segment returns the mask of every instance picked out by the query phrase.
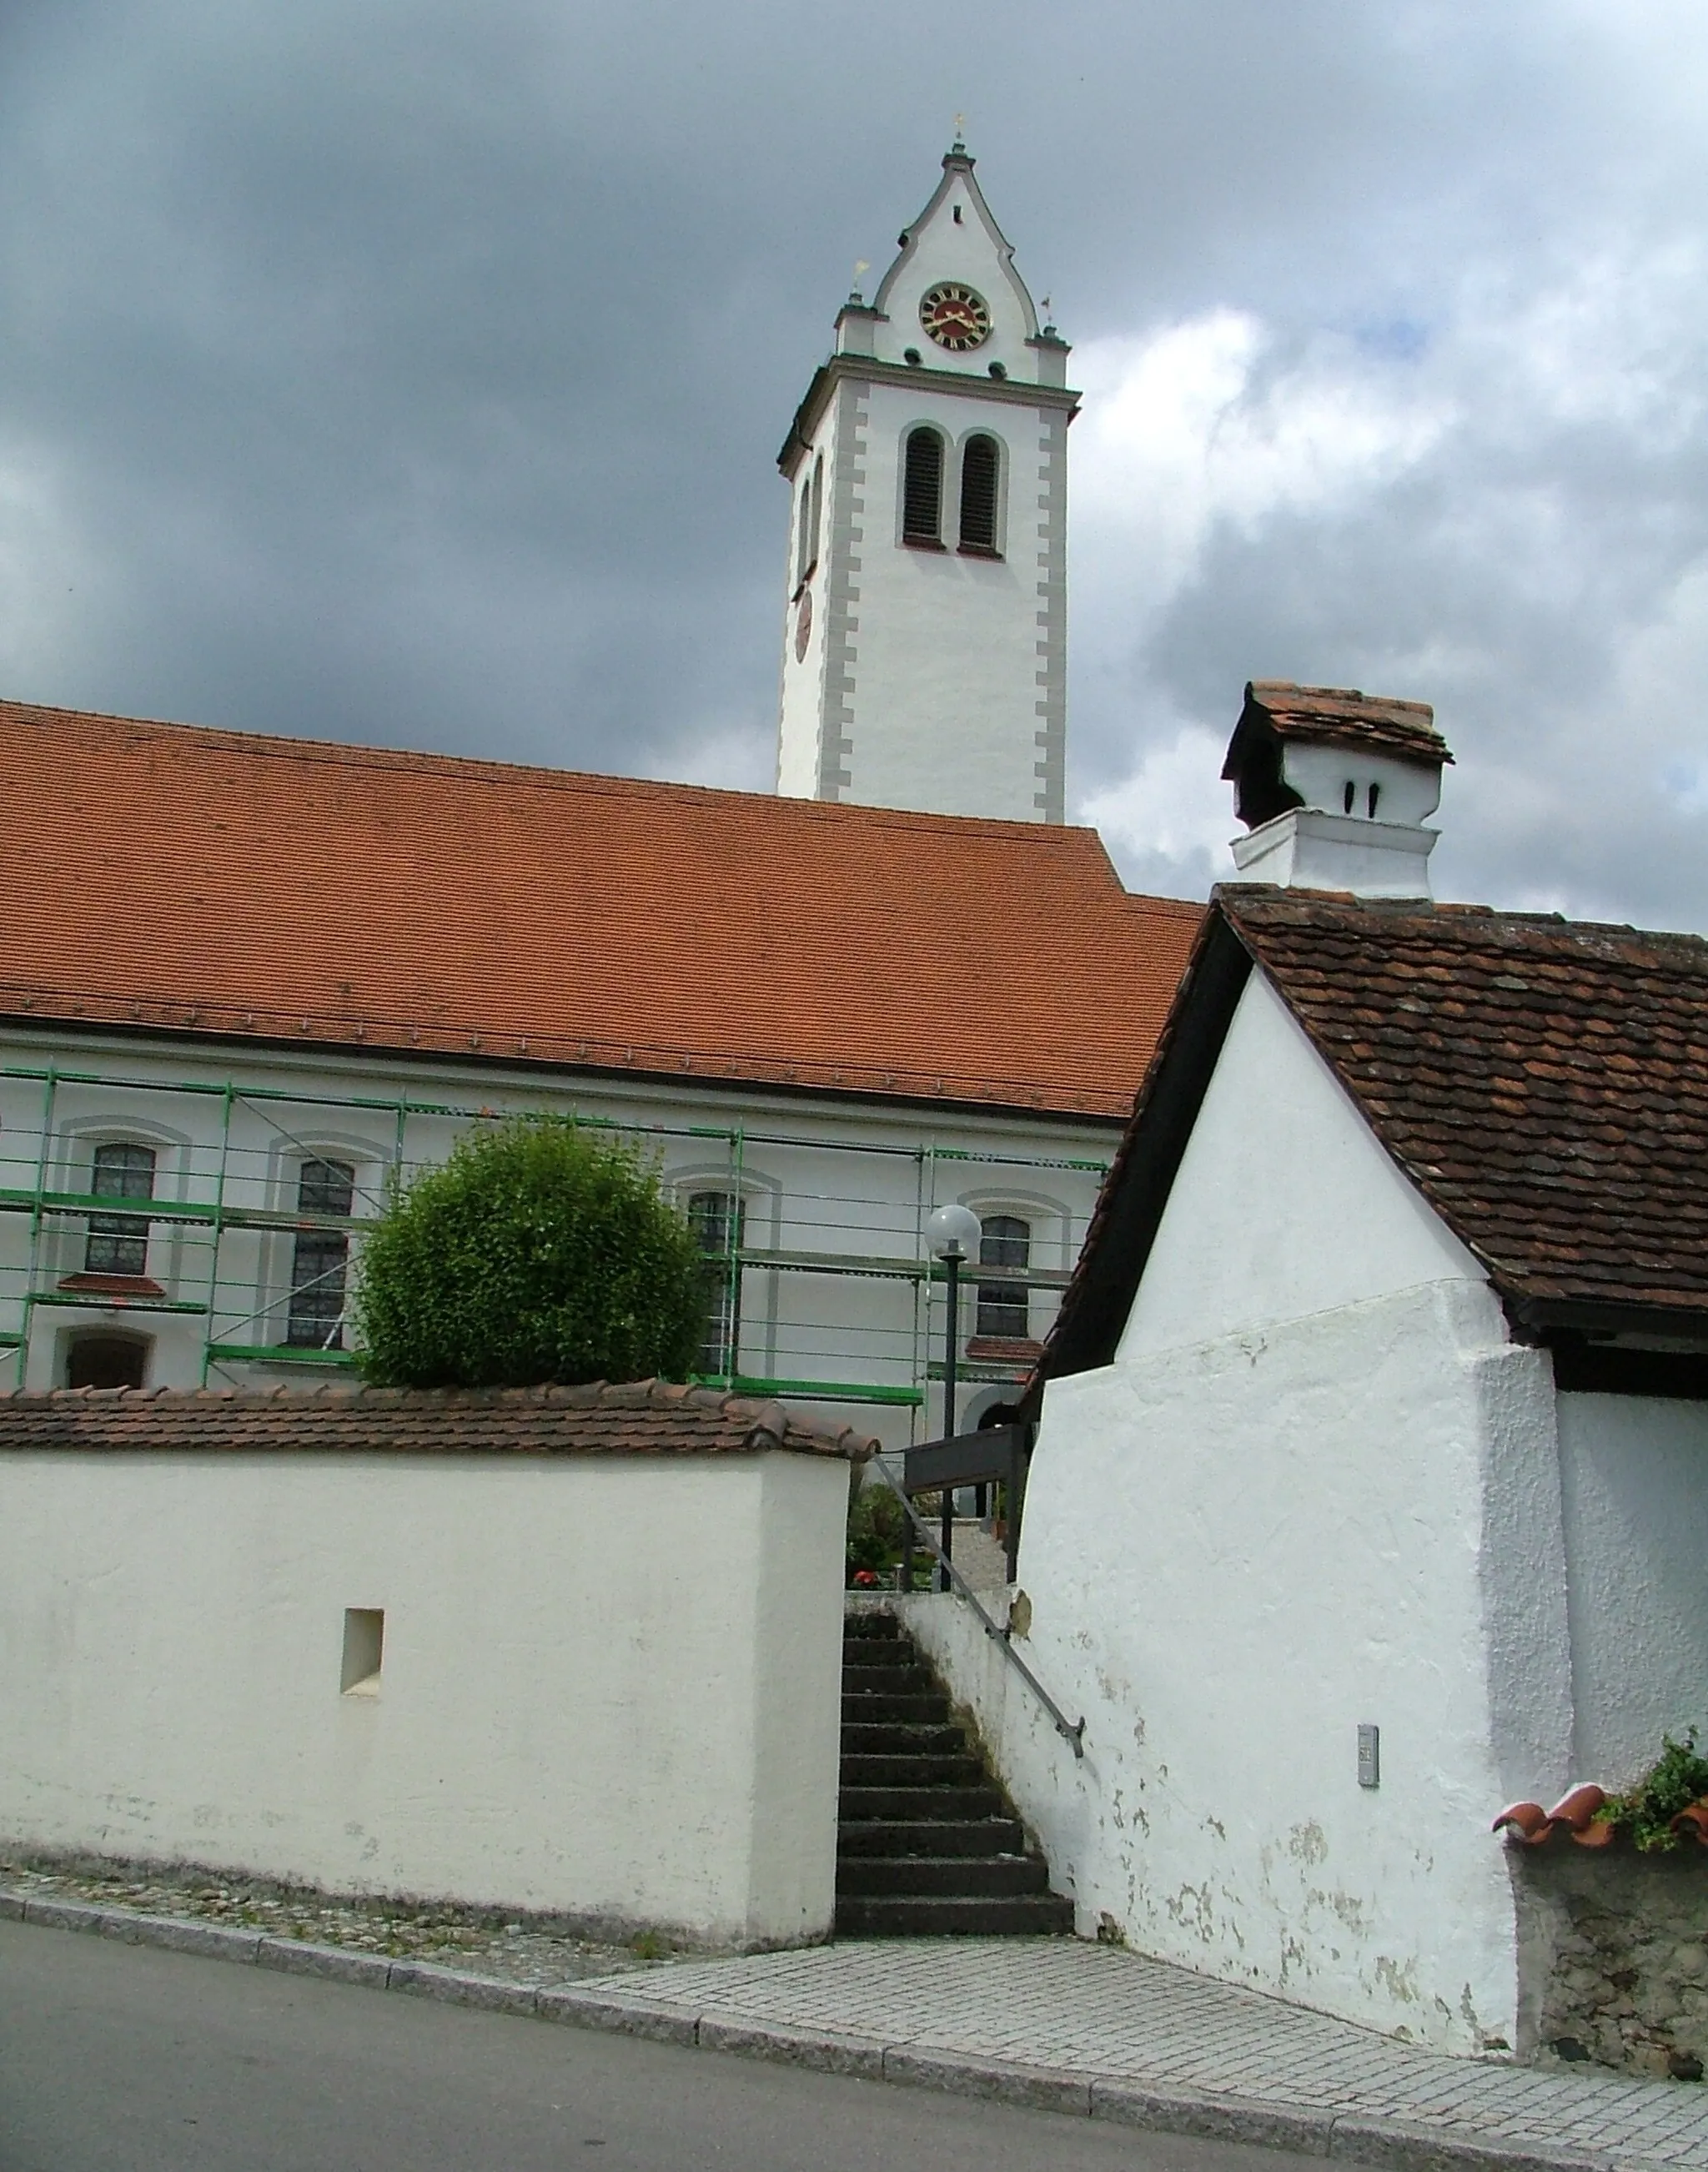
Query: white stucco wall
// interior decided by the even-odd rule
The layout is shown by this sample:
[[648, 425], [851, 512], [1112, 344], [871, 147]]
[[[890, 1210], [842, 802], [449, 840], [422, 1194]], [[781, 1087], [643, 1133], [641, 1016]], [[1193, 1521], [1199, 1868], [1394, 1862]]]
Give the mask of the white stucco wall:
[[[1004, 1766], [1089, 1930], [1106, 1914], [1140, 1949], [1453, 2051], [1517, 2040], [1517, 1966], [1507, 1867], [1487, 1829], [1519, 1774], [1566, 1780], [1571, 1728], [1550, 1376], [1546, 1356], [1505, 1345], [1497, 1308], [1484, 1291], [1450, 1281], [1274, 1326], [1166, 1351], [1052, 1384], [1033, 1466], [1019, 1572], [1033, 1607], [1027, 1656], [1058, 1701], [1088, 1718], [1077, 1803], [1053, 1746], [1041, 1761], [1004, 1734]], [[1381, 1728], [1381, 1787], [1357, 1784], [1357, 1727]]]
[[1689, 1726], [1708, 1730], [1708, 1404], [1634, 1396], [1566, 1393], [1557, 1400], [1566, 1549], [1571, 1579], [1571, 1642], [1576, 1715], [1574, 1777], [1614, 1788], [1634, 1782], [1659, 1754], [1662, 1734], [1680, 1737]]
[[[196, 1863], [346, 1890], [447, 1897], [556, 1914], [623, 1934], [648, 1925], [706, 1944], [749, 1945], [815, 1938], [829, 1929], [834, 1900], [846, 1463], [785, 1453], [720, 1459], [42, 1454], [0, 1454], [0, 1837], [10, 1847]], [[385, 1648], [378, 1695], [340, 1694], [345, 1609], [383, 1608]]]
[[1242, 996], [1183, 1159], [1118, 1351], [1118, 1363], [1442, 1280], [1484, 1282], [1483, 1271], [1398, 1171], [1265, 978], [1254, 971]]
[[[1031, 1472], [1018, 1570], [1031, 1617], [1021, 1650], [1063, 1707], [1087, 1719], [1084, 1761], [1076, 1765], [1016, 1678], [946, 1624], [921, 1628], [986, 1726], [1007, 1779], [1088, 1933], [1105, 1918], [1138, 1949], [1459, 2052], [1523, 2040], [1517, 1934], [1506, 1862], [1488, 1827], [1503, 1802], [1571, 1777], [1571, 1693], [1554, 1387], [1548, 1355], [1514, 1346], [1476, 1262], [1427, 1214], [1260, 976], [1254, 977], [1233, 1020], [1114, 1364], [1050, 1384]], [[1358, 1785], [1358, 1727], [1380, 1728], [1381, 1785]]]

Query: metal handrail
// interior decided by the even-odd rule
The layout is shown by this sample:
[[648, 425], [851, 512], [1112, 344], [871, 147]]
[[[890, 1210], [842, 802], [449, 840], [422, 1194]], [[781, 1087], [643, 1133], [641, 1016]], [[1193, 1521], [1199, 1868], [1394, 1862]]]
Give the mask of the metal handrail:
[[1077, 1759], [1083, 1760], [1084, 1717], [1072, 1723], [1015, 1649], [1008, 1628], [997, 1623], [969, 1587], [926, 1521], [918, 1513], [906, 1492], [890, 1470], [882, 1454], [872, 1457], [872, 1466], [900, 1501], [914, 1530], [922, 1540], [953, 1589], [972, 1607], [987, 1636], [996, 1642], [1047, 1712], [1057, 1732], [1070, 1745]]

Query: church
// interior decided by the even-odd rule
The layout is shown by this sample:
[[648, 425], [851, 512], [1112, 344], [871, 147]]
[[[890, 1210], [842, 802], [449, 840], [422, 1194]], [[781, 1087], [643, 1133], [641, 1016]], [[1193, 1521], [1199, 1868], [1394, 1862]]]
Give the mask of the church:
[[851, 294], [787, 433], [779, 462], [790, 487], [776, 793], [741, 793], [0, 702], [0, 761], [10, 799], [35, 811], [0, 872], [8, 943], [0, 969], [0, 1352], [19, 1386], [309, 1384], [353, 1365], [344, 1306], [354, 1255], [390, 1184], [442, 1158], [466, 1128], [519, 1111], [566, 1111], [635, 1143], [692, 1219], [709, 1263], [700, 1378], [851, 1417], [895, 1446], [939, 1430], [944, 1293], [924, 1237], [933, 1209], [958, 1202], [980, 1218], [981, 1250], [958, 1335], [964, 1426], [1011, 1405], [1046, 1334], [1202, 914], [1198, 905], [1127, 894], [1094, 832], [1065, 822], [1067, 344], [1038, 314], [959, 141], [870, 302]]

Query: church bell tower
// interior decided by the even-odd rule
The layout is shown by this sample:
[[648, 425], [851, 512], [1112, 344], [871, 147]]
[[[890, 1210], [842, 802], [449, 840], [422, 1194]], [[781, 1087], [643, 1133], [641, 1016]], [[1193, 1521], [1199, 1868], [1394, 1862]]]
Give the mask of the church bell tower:
[[815, 374], [778, 460], [792, 492], [785, 612], [777, 790], [788, 796], [1021, 820], [1063, 821], [1065, 780], [1066, 433], [1078, 400], [1065, 384], [1068, 346], [1039, 318], [975, 178], [974, 161], [959, 140], [943, 160], [943, 177], [868, 304], [857, 288], [836, 318], [835, 351]]

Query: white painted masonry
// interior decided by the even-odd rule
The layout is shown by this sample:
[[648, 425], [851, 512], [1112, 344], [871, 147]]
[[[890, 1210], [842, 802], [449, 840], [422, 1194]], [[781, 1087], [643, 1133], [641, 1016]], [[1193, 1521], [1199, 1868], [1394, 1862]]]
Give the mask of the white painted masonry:
[[[1032, 1467], [1019, 1559], [1021, 1650], [1070, 1717], [1086, 1716], [1083, 1763], [1076, 1763], [1002, 1654], [945, 1599], [907, 1601], [910, 1625], [975, 1714], [1084, 1933], [1111, 1929], [1144, 1951], [1458, 2054], [1533, 2048], [1539, 2009], [1504, 1852], [1489, 1831], [1496, 1811], [1519, 1797], [1550, 1800], [1578, 1777], [1625, 1782], [1702, 1711], [1708, 1637], [1700, 1566], [1708, 1546], [1708, 1406], [1556, 1391], [1550, 1353], [1517, 1343], [1479, 1264], [1407, 1185], [1259, 969], [1245, 987], [1196, 1118], [1112, 1364], [1050, 1380]], [[1380, 1785], [1359, 1785], [1358, 1728], [1380, 1728]]]
[[1338, 1306], [1442, 1280], [1485, 1280], [1480, 1266], [1399, 1172], [1266, 978], [1254, 972], [1243, 991], [1176, 1178], [1117, 1355], [1123, 1363], [1165, 1348], [1314, 1315]]
[[1705, 1562], [1708, 1562], [1708, 1403], [1570, 1392], [1560, 1395], [1558, 1417], [1566, 1546], [1571, 1568], [1571, 1640], [1576, 1714], [1574, 1774], [1612, 1788], [1634, 1782], [1657, 1755], [1662, 1735], [1708, 1721], [1708, 1609], [1704, 1598]]
[[[841, 1460], [789, 1453], [691, 1457], [12, 1453], [0, 1454], [0, 1836], [7, 1847], [206, 1864], [350, 1891], [447, 1898], [561, 1915], [611, 1936], [652, 1927], [701, 1944], [754, 1946], [814, 1939], [829, 1931], [834, 1900], [843, 1531], [849, 1469]], [[340, 1693], [345, 1609], [384, 1610], [384, 1653], [377, 1695]]]

